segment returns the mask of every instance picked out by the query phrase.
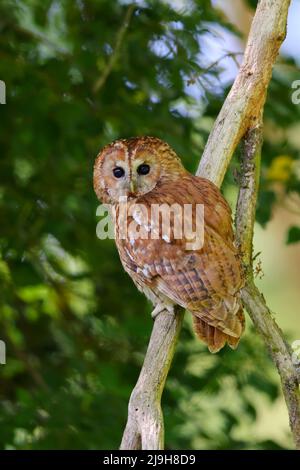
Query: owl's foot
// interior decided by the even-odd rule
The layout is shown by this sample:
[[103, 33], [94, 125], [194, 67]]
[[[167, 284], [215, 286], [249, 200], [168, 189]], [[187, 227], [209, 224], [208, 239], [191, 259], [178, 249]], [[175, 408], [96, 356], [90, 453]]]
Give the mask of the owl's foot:
[[175, 315], [174, 306], [175, 305], [167, 305], [160, 303], [158, 304], [157, 304], [151, 314], [153, 321], [161, 312], [165, 311], [169, 314], [171, 315]]

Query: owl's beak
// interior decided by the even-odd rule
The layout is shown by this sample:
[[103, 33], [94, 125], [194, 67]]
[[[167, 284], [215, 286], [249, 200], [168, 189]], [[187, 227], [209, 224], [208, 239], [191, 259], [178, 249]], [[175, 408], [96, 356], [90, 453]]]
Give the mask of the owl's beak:
[[132, 179], [131, 178], [130, 185], [130, 189], [131, 193], [135, 193], [136, 191], [136, 182]]

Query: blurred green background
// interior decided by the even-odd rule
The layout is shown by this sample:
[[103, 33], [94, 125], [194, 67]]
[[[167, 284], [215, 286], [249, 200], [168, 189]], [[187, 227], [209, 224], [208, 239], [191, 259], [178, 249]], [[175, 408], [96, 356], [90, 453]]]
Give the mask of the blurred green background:
[[[150, 306], [123, 271], [113, 241], [96, 239], [96, 210], [98, 203], [92, 189], [93, 160], [101, 147], [116, 138], [147, 134], [160, 137], [172, 145], [191, 171], [195, 171], [210, 129], [236, 74], [256, 2], [203, 0], [130, 2], [119, 0], [44, 0], [2, 0], [0, 4], [0, 79], [6, 82], [6, 105], [0, 105], [0, 338], [7, 346], [6, 365], [0, 365], [0, 447], [6, 449], [118, 449], [126, 419], [128, 398], [138, 376], [151, 330]], [[214, 356], [195, 337], [187, 315], [163, 397], [167, 449], [271, 449], [292, 447], [287, 416], [276, 372], [260, 339], [247, 320], [247, 331], [236, 352], [227, 349]], [[299, 307], [300, 187], [299, 155], [300, 145], [300, 106], [292, 103], [292, 82], [300, 78], [299, 28], [295, 19], [300, 14], [299, 1], [294, 0], [290, 16], [288, 37], [275, 67], [265, 110], [265, 138], [255, 240], [257, 280], [289, 341], [300, 339]], [[233, 208], [237, 192], [234, 175], [238, 167], [238, 149], [222, 187]]]

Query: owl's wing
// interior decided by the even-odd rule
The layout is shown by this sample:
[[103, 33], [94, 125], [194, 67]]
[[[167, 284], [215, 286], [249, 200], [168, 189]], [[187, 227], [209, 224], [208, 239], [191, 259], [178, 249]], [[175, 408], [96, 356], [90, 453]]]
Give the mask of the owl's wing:
[[[181, 207], [189, 204], [194, 206], [202, 204], [204, 207], [204, 218], [206, 227], [210, 227], [226, 241], [232, 243], [234, 236], [232, 226], [231, 210], [229, 205], [222, 195], [220, 191], [212, 182], [206, 179], [189, 174], [178, 181], [165, 183], [158, 187], [153, 191], [139, 198], [138, 203], [149, 209], [151, 204], [161, 204], [165, 203], [171, 206], [178, 204]], [[146, 225], [146, 217], [149, 222], [149, 212], [143, 214], [136, 210], [136, 220], [140, 219], [141, 223]], [[157, 226], [152, 225], [152, 230], [160, 231]]]
[[235, 337], [240, 337], [242, 330], [240, 319], [236, 317], [240, 309], [240, 303], [236, 295], [242, 284], [239, 261], [235, 252], [229, 249], [228, 245], [211, 233], [206, 233], [206, 241], [202, 251], [186, 251], [184, 246], [178, 243], [168, 243], [163, 240], [135, 240], [134, 244], [129, 247], [131, 259], [135, 260], [136, 266], [135, 271], [143, 278], [143, 282], [153, 287], [176, 303], [189, 310], [201, 319], [225, 333]]
[[[146, 283], [190, 311], [202, 320], [226, 334], [237, 338], [241, 335], [243, 327], [239, 313], [241, 306], [236, 294], [242, 285], [240, 262], [237, 253], [232, 241], [233, 236], [232, 231], [230, 210], [215, 186], [205, 180], [204, 189], [194, 176], [183, 184], [177, 184], [173, 191], [171, 185], [152, 196], [148, 194], [147, 205], [149, 210], [152, 203], [161, 202], [185, 204], [191, 202], [204, 203], [205, 208], [204, 243], [202, 248], [187, 250], [186, 246], [189, 241], [184, 237], [180, 239], [159, 237], [159, 239], [152, 239], [152, 230], [159, 233], [159, 226], [149, 223], [149, 212], [147, 221], [139, 211], [136, 217], [133, 211], [133, 217], [149, 234], [148, 239], [132, 239], [127, 246], [129, 257], [136, 265], [136, 270]], [[174, 230], [174, 217], [170, 222]]]
[[191, 175], [190, 179], [189, 190], [192, 199], [197, 203], [203, 203], [205, 208], [205, 222], [206, 226], [210, 227], [225, 240], [230, 242], [233, 241], [234, 237], [232, 226], [231, 210], [230, 207], [218, 188], [210, 181], [204, 178], [198, 177]]

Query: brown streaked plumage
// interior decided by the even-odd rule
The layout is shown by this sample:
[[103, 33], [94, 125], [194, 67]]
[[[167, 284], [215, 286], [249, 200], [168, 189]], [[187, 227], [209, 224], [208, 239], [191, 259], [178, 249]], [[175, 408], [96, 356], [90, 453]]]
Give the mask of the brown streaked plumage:
[[[123, 266], [138, 287], [155, 304], [154, 314], [158, 313], [164, 306], [171, 312], [175, 303], [187, 309], [193, 314], [194, 328], [199, 338], [206, 342], [211, 352], [218, 352], [227, 342], [232, 348], [236, 348], [244, 329], [244, 317], [239, 292], [243, 284], [243, 277], [238, 254], [234, 242], [230, 208], [217, 187], [208, 180], [191, 175], [183, 166], [177, 155], [165, 142], [153, 137], [140, 137], [126, 140], [119, 140], [105, 147], [97, 157], [94, 169], [94, 188], [98, 198], [104, 202], [113, 204], [116, 210], [116, 242]], [[162, 227], [153, 220], [151, 210], [153, 204], [180, 205], [191, 204], [193, 223], [196, 216], [195, 208], [197, 204], [204, 204], [204, 246], [186, 250], [188, 239], [184, 236], [178, 240], [175, 236], [175, 224], [176, 216], [171, 216], [171, 229], [168, 238], [162, 232]], [[125, 238], [121, 238], [118, 215], [122, 206], [120, 196], [127, 196], [129, 213], [125, 221], [128, 232]], [[149, 233], [148, 239], [135, 237], [136, 229]], [[116, 168], [121, 169], [122, 176], [115, 177], [114, 173]], [[141, 212], [138, 205], [142, 204], [146, 211]], [[156, 239], [149, 238], [156, 232]], [[145, 173], [141, 175], [141, 164]]]

